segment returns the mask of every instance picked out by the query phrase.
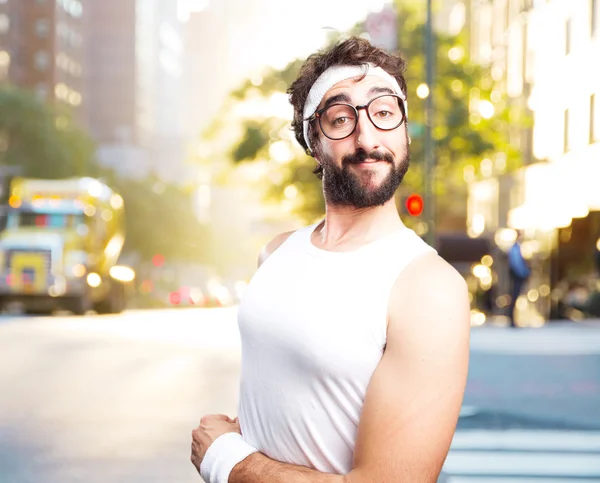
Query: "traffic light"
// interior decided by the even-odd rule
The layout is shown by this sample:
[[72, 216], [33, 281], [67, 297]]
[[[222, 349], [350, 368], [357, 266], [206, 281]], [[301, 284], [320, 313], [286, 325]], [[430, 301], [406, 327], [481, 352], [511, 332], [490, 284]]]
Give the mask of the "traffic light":
[[406, 198], [405, 204], [408, 214], [415, 216], [419, 216], [423, 211], [424, 203], [422, 197], [418, 194], [412, 194]]
[[158, 268], [163, 266], [165, 262], [165, 257], [161, 254], [155, 254], [152, 258], [152, 262], [154, 266]]

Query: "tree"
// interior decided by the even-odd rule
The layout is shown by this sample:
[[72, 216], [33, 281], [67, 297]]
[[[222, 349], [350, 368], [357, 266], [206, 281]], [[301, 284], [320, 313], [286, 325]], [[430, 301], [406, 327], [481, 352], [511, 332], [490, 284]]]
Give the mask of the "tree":
[[[473, 64], [468, 59], [465, 34], [454, 36], [438, 33], [433, 34], [436, 48], [435, 84], [432, 91], [434, 98], [434, 154], [437, 166], [434, 191], [438, 199], [437, 220], [442, 229], [465, 229], [467, 178], [478, 176], [484, 159], [485, 172], [491, 163], [501, 170], [512, 170], [520, 166], [520, 153], [508, 143], [511, 126], [526, 125], [527, 121], [521, 111], [509, 105], [487, 69]], [[215, 122], [206, 137], [210, 141], [230, 139], [229, 149], [223, 148], [218, 156], [229, 159], [231, 163], [262, 162], [275, 159], [271, 164], [278, 175], [270, 177], [270, 183], [263, 183], [267, 198], [274, 201], [291, 203], [294, 212], [309, 222], [323, 215], [323, 202], [320, 181], [311, 173], [316, 163], [300, 149], [289, 131], [289, 118], [271, 115], [266, 111], [250, 117], [237, 117], [230, 115]], [[405, 76], [408, 87], [408, 127], [412, 140], [411, 149], [411, 167], [399, 191], [401, 195], [413, 191], [424, 192], [424, 148], [422, 140], [424, 123], [425, 101], [416, 95], [417, 87], [425, 81], [425, 24], [417, 9], [418, 3], [406, 5], [397, 2], [400, 53], [409, 62]], [[283, 93], [295, 78], [303, 61], [296, 60], [282, 70], [268, 70], [263, 74], [262, 82], [248, 81], [234, 92], [222, 112], [234, 113], [236, 104], [261, 100], [267, 105], [276, 93]], [[352, 33], [357, 34], [363, 30], [359, 24]]]
[[[529, 122], [522, 111], [509, 105], [497, 83], [492, 79], [489, 69], [474, 64], [469, 60], [467, 39], [464, 32], [454, 36], [434, 31], [435, 61], [433, 96], [434, 106], [433, 133], [436, 174], [434, 192], [437, 199], [437, 226], [465, 227], [467, 185], [465, 181], [481, 173], [482, 162], [494, 165], [501, 171], [517, 169], [521, 164], [521, 155], [509, 142], [511, 126], [525, 127]], [[424, 192], [424, 148], [425, 100], [416, 95], [417, 87], [426, 80], [425, 37], [425, 26], [423, 16], [415, 7], [396, 1], [399, 26], [399, 44], [401, 53], [409, 63], [405, 74], [409, 96], [409, 116], [408, 126], [412, 141], [411, 148], [412, 166], [405, 179], [405, 186], [419, 192]]]
[[57, 106], [51, 106], [43, 103], [29, 92], [10, 85], [0, 87], [0, 165], [21, 166], [23, 176], [54, 179], [72, 176], [94, 175], [98, 172], [94, 160], [94, 144], [86, 134], [76, 127], [67, 111]]
[[192, 187], [183, 187], [165, 183], [153, 176], [142, 179], [134, 179], [120, 178], [110, 171], [105, 171], [101, 177], [123, 197], [125, 209], [125, 230], [126, 236], [124, 252], [135, 252], [141, 261], [150, 261], [156, 253], [163, 255], [168, 262], [188, 261], [201, 263], [211, 261], [211, 255], [207, 252], [209, 232], [207, 228], [199, 223], [194, 214]]
[[73, 121], [68, 112], [57, 105], [44, 104], [31, 93], [13, 86], [2, 86], [0, 90], [0, 165], [21, 166], [21, 176], [28, 177], [50, 179], [84, 176], [99, 177], [124, 197], [126, 220], [126, 240], [125, 251], [136, 251], [142, 260], [149, 260], [156, 253], [161, 253], [170, 260], [208, 260], [209, 256], [204, 248], [207, 232], [194, 217], [192, 206], [192, 190], [162, 183], [153, 176], [143, 180], [121, 179], [112, 171], [97, 164], [94, 157], [95, 147], [93, 142]]

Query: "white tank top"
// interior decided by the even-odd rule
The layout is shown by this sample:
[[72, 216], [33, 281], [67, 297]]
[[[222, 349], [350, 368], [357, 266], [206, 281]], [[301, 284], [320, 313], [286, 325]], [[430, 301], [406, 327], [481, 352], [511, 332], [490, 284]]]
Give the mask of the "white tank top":
[[311, 225], [294, 233], [260, 266], [246, 290], [239, 308], [239, 323], [242, 345], [242, 360], [239, 411], [239, 418], [244, 439], [264, 454], [278, 461], [306, 466], [323, 472], [345, 474], [351, 470], [359, 418], [370, 379], [382, 356], [386, 342], [388, 304], [391, 290], [401, 271], [415, 258], [425, 253], [435, 251], [407, 227], [351, 252], [332, 252], [317, 248], [311, 241], [311, 235], [318, 225]]

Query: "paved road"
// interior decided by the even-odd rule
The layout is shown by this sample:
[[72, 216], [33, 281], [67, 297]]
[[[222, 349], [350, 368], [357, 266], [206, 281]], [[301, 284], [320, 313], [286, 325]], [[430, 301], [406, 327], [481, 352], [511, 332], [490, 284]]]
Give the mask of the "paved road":
[[600, 323], [593, 325], [554, 324], [542, 329], [518, 329], [490, 328], [474, 329], [472, 333], [472, 349], [465, 405], [477, 407], [489, 413], [506, 413], [523, 416], [531, 420], [538, 420], [545, 428], [600, 429]]
[[444, 470], [447, 483], [570, 483], [586, 481], [600, 482], [600, 323], [578, 325], [555, 323], [545, 328], [516, 330], [497, 328], [474, 329], [472, 333], [470, 372], [461, 419]]
[[0, 483], [68, 483], [72, 482], [101, 483], [172, 483], [201, 481], [189, 461], [190, 433], [201, 415], [213, 412], [236, 413], [239, 343], [231, 321], [233, 312], [224, 311], [134, 312], [119, 316], [15, 319], [0, 321]]
[[[136, 311], [117, 316], [33, 318], [0, 317], [0, 483], [123, 483], [200, 482], [189, 461], [189, 433], [200, 415], [214, 411], [235, 414], [239, 365], [239, 342], [234, 321], [235, 311], [230, 309], [210, 310]], [[471, 370], [463, 414], [445, 469], [452, 483], [571, 481], [576, 477], [600, 482], [600, 392], [600, 328], [590, 326], [512, 332], [500, 329], [475, 329], [473, 335]], [[566, 479], [527, 479], [525, 475], [563, 475]]]

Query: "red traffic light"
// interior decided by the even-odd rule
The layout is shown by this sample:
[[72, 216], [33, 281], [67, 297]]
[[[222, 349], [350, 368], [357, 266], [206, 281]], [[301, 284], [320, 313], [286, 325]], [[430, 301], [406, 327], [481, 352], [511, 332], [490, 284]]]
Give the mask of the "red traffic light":
[[424, 202], [421, 196], [417, 194], [412, 194], [406, 198], [406, 208], [409, 214], [413, 216], [419, 216], [423, 211]]
[[157, 254], [152, 257], [152, 262], [155, 267], [161, 267], [164, 265], [165, 261], [165, 257], [161, 254]]

